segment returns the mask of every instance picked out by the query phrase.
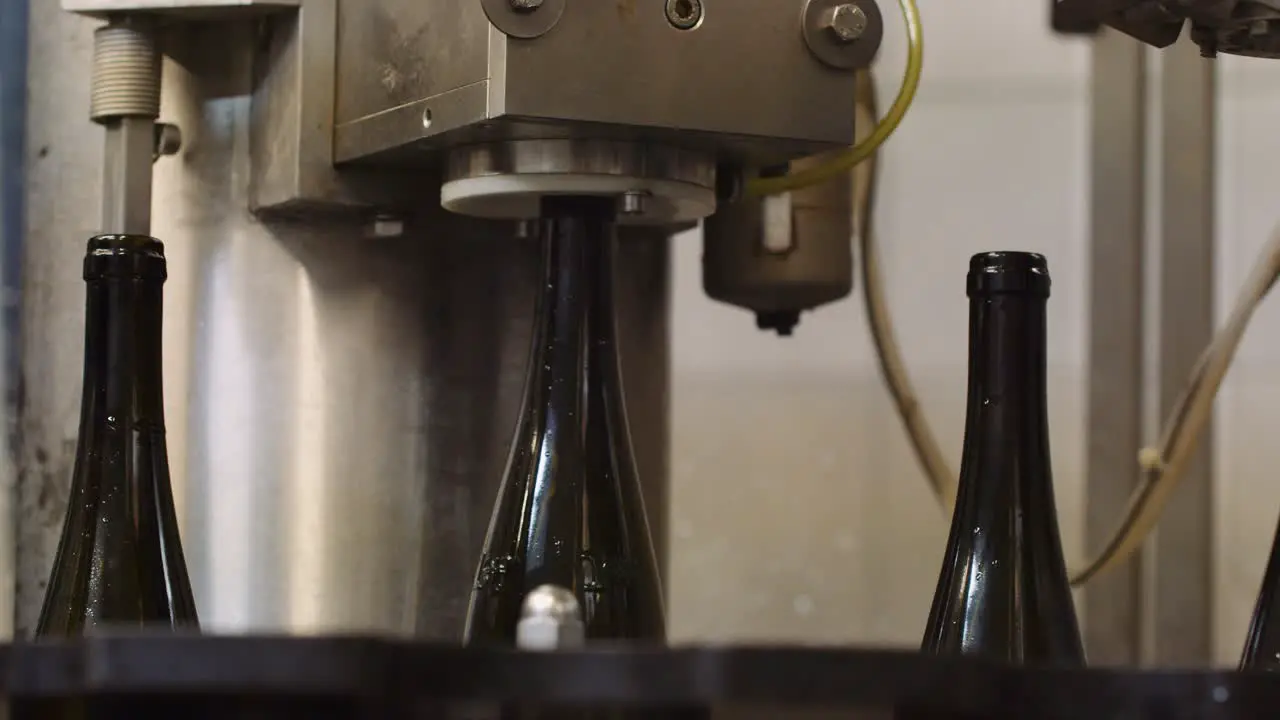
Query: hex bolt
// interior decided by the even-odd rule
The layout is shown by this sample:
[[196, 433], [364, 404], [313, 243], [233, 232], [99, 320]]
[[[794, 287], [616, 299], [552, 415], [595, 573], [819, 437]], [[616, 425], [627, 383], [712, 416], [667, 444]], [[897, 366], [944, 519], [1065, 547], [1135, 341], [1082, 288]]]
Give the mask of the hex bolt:
[[857, 5], [852, 3], [845, 3], [833, 7], [824, 14], [822, 23], [832, 34], [838, 42], [845, 43], [853, 42], [862, 36], [867, 28], [869, 21], [865, 11]]
[[403, 217], [388, 213], [383, 213], [377, 215], [369, 225], [367, 231], [367, 236], [374, 239], [383, 239], [401, 237], [405, 231], [405, 223]]
[[540, 8], [543, 4], [544, 0], [509, 0], [511, 8], [518, 12], [531, 12]]
[[642, 215], [647, 211], [651, 195], [649, 192], [641, 190], [633, 190], [623, 194], [621, 202], [621, 213], [624, 215], [633, 216]]

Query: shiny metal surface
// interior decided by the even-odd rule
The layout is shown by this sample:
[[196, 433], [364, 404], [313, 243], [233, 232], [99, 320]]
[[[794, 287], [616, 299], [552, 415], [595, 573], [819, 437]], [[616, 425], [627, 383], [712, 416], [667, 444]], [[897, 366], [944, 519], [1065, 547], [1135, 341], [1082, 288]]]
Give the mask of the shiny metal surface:
[[853, 73], [834, 72], [811, 55], [801, 36], [801, 1], [737, 0], [731, 12], [709, 9], [694, 30], [680, 30], [669, 24], [662, 2], [571, 2], [553, 29], [535, 40], [511, 39], [489, 23], [481, 3], [456, 0], [377, 0], [339, 4], [341, 28], [338, 43], [337, 157], [339, 161], [405, 165], [430, 164], [423, 148], [508, 137], [627, 136], [658, 141], [675, 139], [763, 162], [780, 162], [853, 142], [853, 103], [835, 103], [832, 99], [853, 97]]
[[152, 165], [157, 146], [156, 123], [160, 107], [161, 63], [154, 23], [147, 19], [120, 19], [95, 30], [89, 117], [105, 126], [105, 143], [101, 232], [149, 236], [152, 193]]
[[129, 117], [108, 121], [105, 130], [105, 148], [103, 168], [102, 222], [99, 231], [144, 235], [151, 233], [152, 167], [155, 145], [155, 124], [153, 119]]
[[[1090, 276], [1086, 500], [1087, 554], [1098, 553], [1111, 538], [1119, 518], [1140, 478], [1134, 455], [1145, 439], [1145, 287], [1146, 131], [1146, 46], [1114, 30], [1105, 30], [1093, 44], [1091, 130]], [[1084, 589], [1083, 631], [1091, 662], [1109, 666], [1136, 666], [1142, 660], [1143, 558], [1140, 554], [1125, 566], [1094, 578]]]
[[[254, 31], [252, 22], [189, 26], [169, 40], [182, 54], [165, 66], [164, 119], [180, 124], [187, 138], [181, 155], [157, 162], [154, 233], [166, 242], [171, 265], [166, 300], [166, 390], [171, 464], [188, 562], [204, 625], [212, 631], [281, 630], [296, 632], [376, 630], [456, 638], [523, 384], [537, 271], [537, 247], [515, 239], [513, 224], [466, 220], [423, 205], [420, 214], [406, 216], [403, 237], [370, 239], [362, 223], [342, 218], [256, 220], [249, 215]], [[24, 629], [33, 622], [60, 524], [74, 443], [81, 308], [77, 238], [94, 224], [98, 139], [86, 127], [76, 75], [52, 70], [86, 64], [90, 23], [44, 9], [33, 56], [50, 93], [32, 112], [43, 144], [56, 161], [33, 171], [34, 251], [27, 256], [28, 315], [24, 367], [28, 400], [22, 418], [20, 495], [23, 505], [18, 619]], [[629, 231], [622, 311], [628, 350], [644, 360], [627, 366], [636, 444], [657, 517], [665, 507], [667, 350], [667, 245], [660, 230]]]
[[[827, 183], [778, 196], [757, 199], [742, 199], [721, 206], [704, 224], [703, 283], [709, 297], [760, 313], [797, 313], [847, 297], [853, 286], [853, 185], [851, 173]], [[795, 168], [822, 161], [822, 157], [795, 162]]]
[[716, 176], [714, 158], [707, 153], [676, 148], [618, 142], [563, 140], [535, 140], [466, 147], [450, 152], [445, 180], [512, 174], [582, 174], [644, 179], [668, 179], [714, 190]]
[[585, 641], [585, 628], [582, 618], [582, 608], [573, 592], [563, 587], [547, 584], [535, 588], [525, 597], [516, 629], [515, 648], [528, 651], [545, 651], [583, 647]]
[[[364, 211], [402, 204], [415, 195], [401, 183], [356, 171], [336, 172], [333, 151], [338, 0], [281, 0], [277, 2], [254, 0], [65, 0], [64, 9], [92, 16], [118, 16], [123, 12], [146, 20], [161, 17], [161, 25], [177, 22], [223, 22], [251, 17], [262, 21], [254, 61], [259, 74], [255, 85], [252, 114], [250, 203], [255, 212], [272, 214], [343, 210]], [[190, 49], [174, 44], [165, 50], [182, 63]]]
[[[334, 169], [334, 109], [337, 92], [334, 56], [338, 33], [338, 0], [309, 0], [296, 12], [275, 14], [264, 20], [254, 63], [260, 75], [254, 87], [250, 120], [250, 206], [259, 213], [305, 213], [322, 207], [327, 209], [394, 205], [407, 194], [416, 198], [416, 187], [388, 181], [383, 177], [339, 172]], [[171, 45], [171, 52], [179, 62], [184, 62], [182, 46]]]

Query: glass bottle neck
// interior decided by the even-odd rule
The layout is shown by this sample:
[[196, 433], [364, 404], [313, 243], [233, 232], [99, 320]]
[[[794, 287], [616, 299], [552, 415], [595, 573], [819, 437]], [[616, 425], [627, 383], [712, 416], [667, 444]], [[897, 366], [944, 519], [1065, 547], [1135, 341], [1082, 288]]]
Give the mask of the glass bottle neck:
[[85, 416], [83, 422], [131, 428], [136, 431], [162, 430], [164, 425], [162, 387], [162, 324], [163, 280], [159, 278], [109, 276], [87, 279], [84, 386]]
[[549, 407], [572, 408], [578, 428], [584, 427], [588, 391], [602, 390], [606, 384], [618, 381], [615, 344], [613, 276], [612, 260], [615, 240], [611, 204], [606, 216], [595, 203], [567, 207], [565, 213], [552, 215], [543, 221], [545, 281], [539, 314], [536, 355], [530, 372], [544, 380], [535, 385], [535, 391], [545, 394], [543, 403]]
[[[1005, 448], [1000, 454], [1012, 457], [1015, 448], [1034, 444], [1034, 459], [1048, 460], [1046, 353], [1046, 298], [1034, 295], [1003, 293], [975, 297], [971, 302], [969, 384], [966, 453], [979, 450], [971, 446], [974, 441], [982, 442], [984, 434], [996, 434], [986, 440]], [[1016, 473], [1025, 478], [1028, 473]]]

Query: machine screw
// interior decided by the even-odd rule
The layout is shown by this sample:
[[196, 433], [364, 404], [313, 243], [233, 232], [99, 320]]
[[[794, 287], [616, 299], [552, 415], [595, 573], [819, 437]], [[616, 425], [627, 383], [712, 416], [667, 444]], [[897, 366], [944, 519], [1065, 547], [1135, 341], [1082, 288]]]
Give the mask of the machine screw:
[[509, 0], [511, 8], [518, 12], [531, 12], [536, 10], [543, 5], [543, 0]]
[[385, 213], [377, 215], [368, 227], [367, 235], [371, 238], [378, 239], [383, 239], [399, 237], [403, 235], [405, 230], [405, 222], [400, 216]]
[[650, 192], [639, 190], [634, 191], [629, 191], [623, 194], [621, 202], [621, 213], [630, 216], [642, 215], [647, 211], [651, 197]]
[[153, 152], [153, 162], [161, 157], [176, 155], [182, 149], [183, 139], [180, 128], [176, 125], [165, 123], [157, 123], [154, 130], [155, 136], [155, 146]]
[[690, 30], [696, 28], [702, 21], [704, 13], [703, 0], [667, 0], [665, 7], [666, 16], [670, 24], [674, 27], [681, 30]]
[[845, 3], [836, 6], [827, 11], [823, 18], [823, 26], [828, 28], [839, 42], [846, 43], [852, 42], [860, 38], [866, 30], [869, 22], [865, 11], [860, 7], [851, 3]]

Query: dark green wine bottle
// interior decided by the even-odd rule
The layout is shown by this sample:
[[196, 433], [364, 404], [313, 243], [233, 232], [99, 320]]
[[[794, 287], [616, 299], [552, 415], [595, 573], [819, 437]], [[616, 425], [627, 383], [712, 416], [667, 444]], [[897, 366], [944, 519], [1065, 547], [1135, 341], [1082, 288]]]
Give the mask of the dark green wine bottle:
[[1032, 253], [996, 252], [973, 256], [968, 277], [970, 312], [968, 406], [958, 493], [946, 552], [923, 642], [924, 653], [977, 656], [1001, 661], [1068, 666], [1083, 666], [1084, 654], [1061, 547], [1052, 483], [1046, 389], [1046, 308], [1051, 283], [1044, 257]]
[[1278, 527], [1256, 601], [1240, 663], [1241, 669], [1280, 672], [1280, 527]]
[[83, 275], [87, 286], [84, 378], [78, 444], [66, 518], [37, 629], [40, 636], [77, 636], [104, 626], [198, 627], [198, 619], [179, 537], [167, 459], [163, 408], [161, 351], [163, 287], [167, 274], [162, 243], [144, 236], [106, 235], [89, 240]]
[[552, 588], [573, 593], [582, 624], [573, 634], [584, 639], [624, 639], [662, 641], [665, 633], [661, 585], [631, 446], [621, 379], [614, 314], [615, 203], [612, 199], [563, 197], [544, 200], [541, 230], [544, 247], [544, 270], [522, 410], [471, 597], [465, 636], [470, 644], [512, 646], [515, 642], [526, 597], [537, 612], [540, 597], [555, 598]]

